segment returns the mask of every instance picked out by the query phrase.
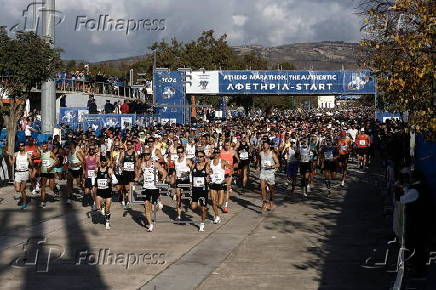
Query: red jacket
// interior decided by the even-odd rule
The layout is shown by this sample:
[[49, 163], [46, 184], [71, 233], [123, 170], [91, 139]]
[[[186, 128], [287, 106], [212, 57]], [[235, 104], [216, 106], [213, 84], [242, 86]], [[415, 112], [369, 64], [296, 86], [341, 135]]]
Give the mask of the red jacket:
[[120, 108], [121, 113], [126, 114], [130, 113], [129, 112], [129, 105], [127, 103], [123, 103]]

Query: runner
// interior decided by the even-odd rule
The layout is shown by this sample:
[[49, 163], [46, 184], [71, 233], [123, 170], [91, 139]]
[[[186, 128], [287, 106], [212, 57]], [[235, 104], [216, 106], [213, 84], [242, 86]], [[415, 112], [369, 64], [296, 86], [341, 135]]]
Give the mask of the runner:
[[236, 148], [237, 151], [239, 156], [238, 171], [239, 171], [240, 179], [242, 182], [242, 189], [240, 192], [241, 195], [246, 189], [249, 177], [249, 171], [251, 155], [251, 149], [248, 142], [248, 137], [244, 136], [238, 144]]
[[178, 146], [177, 149], [178, 158], [175, 162], [176, 186], [176, 204], [177, 216], [176, 220], [179, 221], [181, 220], [181, 188], [191, 184], [190, 178], [191, 168], [194, 166], [191, 160], [186, 158], [184, 148], [183, 146]]
[[297, 160], [296, 155], [297, 151], [296, 140], [291, 138], [289, 146], [286, 146], [284, 150], [285, 160], [287, 160], [287, 167], [286, 172], [288, 180], [291, 184], [291, 193], [293, 193], [295, 189], [298, 171], [299, 163], [298, 158]]
[[197, 156], [198, 160], [194, 166], [192, 170], [192, 196], [191, 207], [193, 211], [199, 207], [200, 212], [201, 222], [199, 227], [199, 231], [203, 233], [205, 226], [205, 221], [207, 216], [208, 192], [207, 178], [210, 173], [210, 169], [208, 164], [206, 160], [205, 152], [201, 151], [197, 151]]
[[15, 170], [14, 181], [15, 189], [16, 193], [21, 194], [21, 197], [18, 197], [19, 200], [18, 205], [21, 204], [20, 208], [26, 210], [27, 206], [26, 184], [30, 176], [29, 171], [29, 167], [33, 166], [33, 161], [32, 163], [31, 155], [25, 151], [25, 144], [21, 141], [18, 146], [19, 151], [14, 153], [10, 158], [10, 164], [15, 164]]
[[232, 148], [230, 140], [226, 140], [220, 154], [221, 159], [226, 161], [228, 165], [225, 170], [225, 174], [226, 192], [225, 196], [219, 200], [219, 204], [223, 212], [224, 213], [228, 213], [229, 209], [228, 203], [230, 194], [232, 191], [232, 176], [234, 168], [234, 160], [236, 160], [236, 163], [239, 163], [239, 158], [237, 152]]
[[39, 175], [40, 171], [41, 163], [40, 155], [40, 151], [38, 147], [35, 143], [35, 141], [32, 137], [28, 137], [28, 145], [26, 145], [25, 150], [27, 154], [31, 157], [33, 165], [29, 172], [30, 176], [29, 175], [31, 185], [32, 195], [37, 195], [37, 194], [40, 190], [40, 186], [38, 182]]
[[346, 131], [342, 131], [341, 134], [340, 138], [338, 141], [338, 151], [339, 155], [337, 159], [338, 164], [339, 168], [341, 168], [342, 172], [341, 185], [343, 188], [345, 185], [345, 180], [347, 173], [347, 171], [348, 161], [351, 149], [352, 143], [352, 139], [347, 136]]
[[46, 184], [48, 180], [50, 190], [51, 189], [54, 193], [55, 189], [55, 173], [54, 169], [59, 162], [56, 156], [53, 152], [48, 149], [48, 143], [44, 142], [42, 145], [42, 150], [41, 157], [42, 163], [41, 168], [41, 172], [40, 177], [41, 175], [40, 203], [39, 208], [46, 208], [46, 200], [45, 196], [46, 192]]
[[146, 227], [148, 232], [152, 232], [154, 227], [153, 225], [152, 214], [154, 210], [154, 207], [158, 205], [159, 199], [159, 190], [156, 186], [158, 179], [158, 173], [160, 173], [163, 180], [165, 180], [167, 176], [166, 170], [161, 166], [159, 162], [152, 160], [152, 152], [150, 148], [144, 148], [143, 159], [138, 169], [137, 174], [137, 180], [139, 180], [142, 174], [143, 180], [143, 189], [142, 194], [145, 195], [145, 201], [144, 205], [145, 209], [145, 216], [148, 223]]
[[307, 140], [302, 140], [300, 146], [300, 147], [296, 154], [300, 164], [301, 185], [303, 194], [306, 198], [307, 196], [308, 188], [310, 188], [309, 181], [312, 163], [313, 152], [310, 149], [307, 143]]
[[67, 156], [68, 164], [69, 165], [67, 177], [67, 190], [66, 203], [71, 205], [71, 199], [73, 190], [74, 182], [75, 181], [77, 186], [78, 186], [80, 191], [82, 191], [82, 165], [84, 160], [83, 153], [78, 150], [77, 144], [74, 140], [70, 145], [70, 151]]
[[82, 204], [85, 207], [92, 204], [92, 210], [96, 210], [96, 202], [95, 204], [96, 198], [95, 186], [92, 182], [92, 179], [95, 178], [95, 171], [100, 160], [100, 155], [96, 155], [96, 148], [94, 145], [90, 145], [88, 150], [88, 154], [84, 156], [84, 160], [83, 175], [85, 176], [84, 187], [84, 194]]
[[327, 139], [325, 144], [326, 145], [322, 147], [320, 157], [320, 163], [322, 164], [322, 168], [324, 177], [324, 181], [326, 185], [328, 191], [328, 195], [332, 194], [331, 193], [331, 179], [335, 180], [336, 169], [337, 149], [333, 145], [331, 139]]
[[[96, 194], [96, 210], [102, 214], [105, 218], [105, 227], [108, 231], [111, 228], [110, 225], [112, 196], [112, 185], [117, 184], [118, 181], [111, 168], [107, 166], [108, 164], [106, 156], [101, 156], [99, 162], [99, 166], [94, 173], [90, 175], [92, 184], [95, 186]], [[104, 200], [104, 206], [102, 209], [102, 203]]]
[[275, 174], [276, 170], [280, 165], [279, 160], [277, 155], [271, 148], [270, 141], [266, 140], [268, 141], [263, 141], [263, 149], [259, 154], [258, 172], [260, 169], [260, 184], [262, 203], [262, 210], [271, 210], [276, 206], [273, 202], [273, 196], [275, 193]]
[[370, 144], [370, 140], [369, 136], [365, 133], [365, 129], [361, 128], [360, 132], [356, 139], [355, 143], [357, 147], [357, 152], [360, 169], [363, 169], [365, 165], [366, 167], [367, 165], [367, 161]]
[[135, 173], [137, 165], [138, 160], [136, 152], [134, 147], [132, 141], [128, 140], [126, 142], [127, 150], [122, 152], [121, 152], [119, 160], [119, 165], [122, 169], [121, 181], [119, 179], [120, 186], [121, 184], [120, 191], [121, 189], [120, 196], [122, 196], [122, 205], [125, 210], [129, 209], [130, 206], [128, 194], [135, 180]]
[[225, 169], [231, 167], [228, 163], [220, 157], [221, 153], [219, 148], [215, 148], [213, 152], [213, 158], [210, 164], [210, 170], [211, 182], [209, 186], [210, 190], [210, 195], [212, 202], [212, 207], [215, 215], [214, 218], [214, 223], [216, 224], [221, 222], [221, 218], [218, 211], [219, 201], [224, 199], [224, 190], [226, 189], [226, 185], [224, 184], [225, 180]]

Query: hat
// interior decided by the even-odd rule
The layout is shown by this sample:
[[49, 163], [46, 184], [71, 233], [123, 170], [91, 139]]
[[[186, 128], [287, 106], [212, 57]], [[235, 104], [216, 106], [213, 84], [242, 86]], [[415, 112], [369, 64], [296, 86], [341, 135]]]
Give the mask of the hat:
[[346, 131], [344, 129], [342, 132], [341, 130], [341, 135], [344, 136], [346, 135]]
[[360, 131], [363, 132], [366, 130], [363, 128], [361, 128]]

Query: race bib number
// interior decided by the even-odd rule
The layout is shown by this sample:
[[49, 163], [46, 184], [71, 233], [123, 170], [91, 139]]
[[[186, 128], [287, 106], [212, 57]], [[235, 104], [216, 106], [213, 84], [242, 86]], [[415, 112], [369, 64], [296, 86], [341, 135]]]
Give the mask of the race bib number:
[[146, 169], [144, 172], [144, 182], [148, 184], [154, 182], [154, 170], [152, 169]]
[[272, 162], [268, 161], [264, 161], [263, 163], [263, 167], [265, 168], [271, 166], [272, 166]]
[[310, 155], [306, 153], [307, 154], [301, 155], [301, 162], [309, 162], [310, 160]]
[[108, 184], [107, 179], [97, 179], [97, 185], [99, 189], [104, 189], [108, 187]]
[[324, 154], [324, 158], [327, 160], [332, 160], [333, 158], [333, 152], [331, 151], [325, 151]]
[[172, 161], [176, 161], [178, 157], [176, 154], [171, 154], [171, 159]]
[[130, 171], [134, 171], [134, 162], [124, 162], [123, 168], [125, 169], [123, 170]]
[[204, 187], [205, 183], [205, 178], [203, 177], [193, 177], [193, 183], [194, 187]]
[[244, 151], [241, 151], [239, 157], [240, 155], [240, 159], [243, 160], [247, 160], [249, 155], [248, 152]]
[[366, 145], [366, 140], [359, 140], [359, 145], [364, 146]]
[[87, 172], [88, 178], [94, 178], [95, 176], [95, 170], [88, 170]]
[[50, 160], [42, 160], [42, 167], [48, 168], [49, 166], [50, 168]]
[[220, 173], [216, 173], [212, 174], [211, 178], [213, 183], [218, 184], [219, 184], [223, 183], [224, 179], [224, 174]]

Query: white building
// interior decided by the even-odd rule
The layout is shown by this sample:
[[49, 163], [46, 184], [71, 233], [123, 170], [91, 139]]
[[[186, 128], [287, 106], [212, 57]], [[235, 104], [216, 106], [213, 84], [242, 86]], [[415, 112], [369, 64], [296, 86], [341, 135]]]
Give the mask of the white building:
[[318, 96], [317, 100], [318, 104], [318, 108], [334, 108], [335, 106], [335, 96], [333, 95], [331, 96]]

